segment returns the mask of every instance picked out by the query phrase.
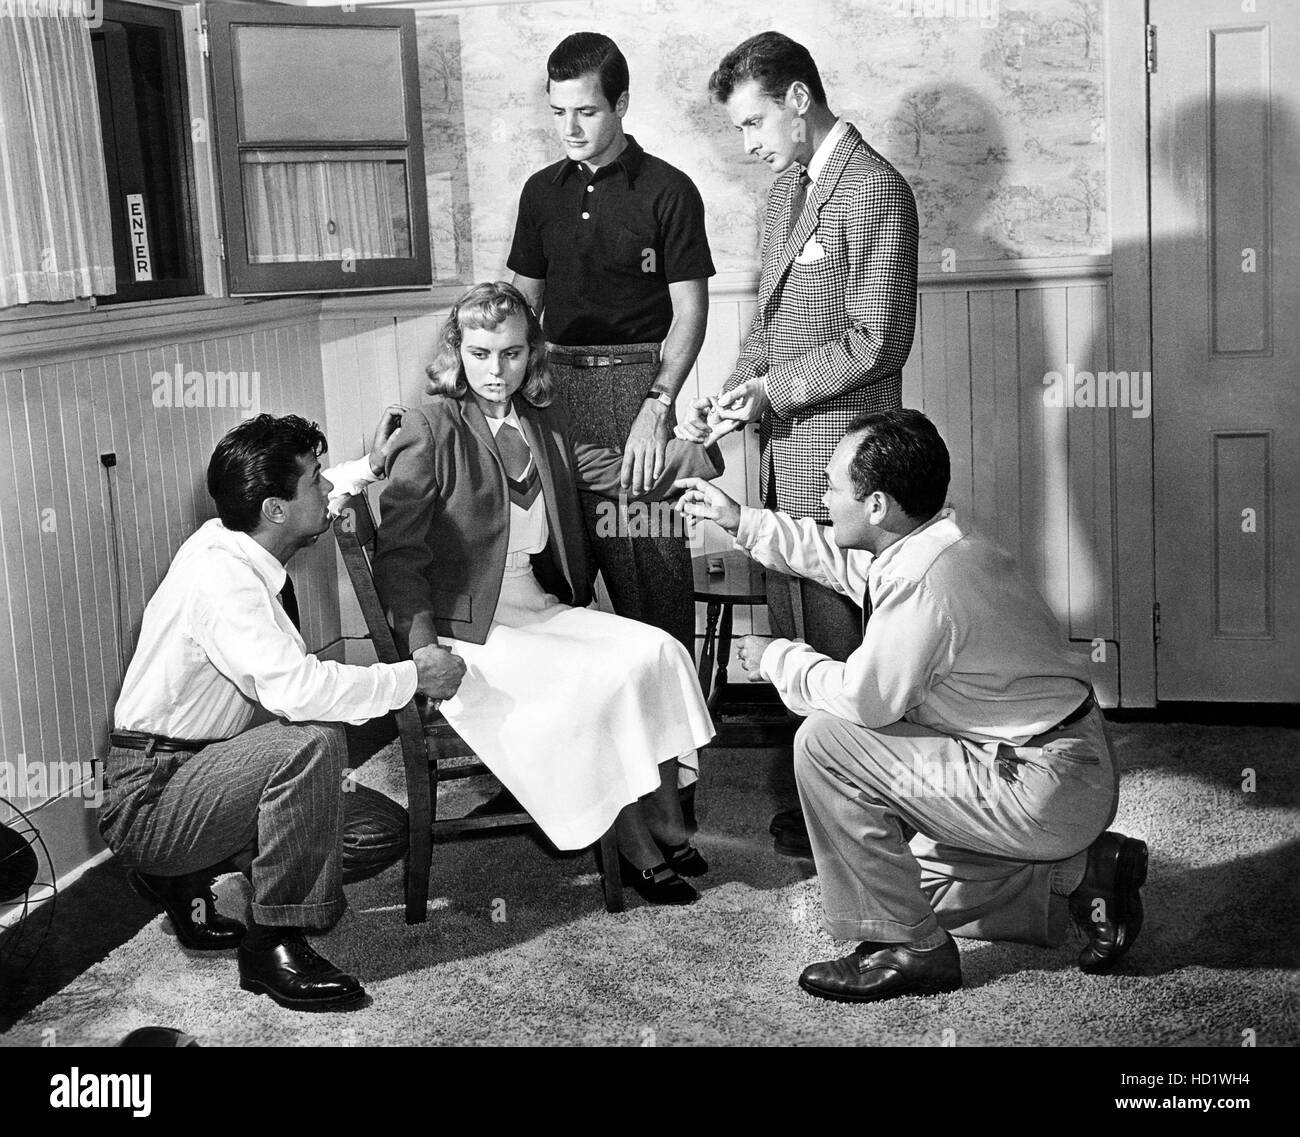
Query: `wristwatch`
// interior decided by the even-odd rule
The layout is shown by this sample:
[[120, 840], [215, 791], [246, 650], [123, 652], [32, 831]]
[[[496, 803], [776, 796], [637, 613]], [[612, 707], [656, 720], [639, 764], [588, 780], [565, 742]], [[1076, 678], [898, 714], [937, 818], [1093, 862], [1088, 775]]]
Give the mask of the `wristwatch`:
[[651, 387], [647, 392], [645, 398], [647, 401], [652, 400], [657, 401], [666, 407], [672, 407], [674, 404], [674, 397], [666, 392]]

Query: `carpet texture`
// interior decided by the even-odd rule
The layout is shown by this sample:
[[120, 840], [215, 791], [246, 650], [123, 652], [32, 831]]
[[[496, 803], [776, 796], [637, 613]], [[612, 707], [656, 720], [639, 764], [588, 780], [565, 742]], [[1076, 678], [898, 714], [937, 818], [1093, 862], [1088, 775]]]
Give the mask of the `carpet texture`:
[[[818, 885], [810, 863], [774, 856], [765, 828], [772, 812], [794, 798], [787, 762], [774, 750], [711, 751], [699, 790], [700, 848], [712, 864], [700, 902], [687, 908], [651, 908], [629, 891], [627, 913], [605, 914], [590, 854], [558, 857], [524, 833], [437, 845], [429, 922], [409, 929], [402, 918], [400, 865], [348, 889], [351, 910], [317, 946], [333, 962], [360, 975], [372, 998], [353, 1014], [301, 1015], [239, 990], [233, 952], [207, 956], [182, 951], [158, 918], [0, 1036], [0, 1045], [112, 1045], [136, 1026], [167, 1025], [193, 1035], [204, 1045], [564, 1044], [613, 1045], [715, 1044], [1240, 1046], [1249, 1031], [1259, 1047], [1300, 1044], [1300, 954], [1295, 945], [1300, 853], [1298, 732], [1287, 728], [1129, 722], [1112, 727], [1125, 776], [1116, 828], [1150, 843], [1145, 929], [1121, 972], [1100, 978], [1082, 975], [1073, 964], [1080, 940], [1056, 950], [959, 940], [966, 987], [946, 996], [853, 1007], [812, 999], [794, 983], [803, 965], [850, 950], [821, 931]], [[391, 744], [360, 769], [360, 781], [402, 799], [400, 770]], [[217, 885], [221, 909], [241, 917], [248, 897], [243, 877], [227, 877]]]

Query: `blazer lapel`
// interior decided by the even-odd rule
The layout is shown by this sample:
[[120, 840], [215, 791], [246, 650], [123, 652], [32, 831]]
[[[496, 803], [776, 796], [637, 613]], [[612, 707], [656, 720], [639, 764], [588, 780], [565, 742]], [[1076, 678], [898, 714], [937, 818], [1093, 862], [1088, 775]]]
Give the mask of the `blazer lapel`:
[[[801, 218], [796, 223], [778, 257], [774, 258], [771, 272], [764, 271], [765, 294], [762, 299], [765, 307], [792, 264], [816, 228], [821, 212], [833, 194], [852, 154], [863, 144], [862, 137], [852, 124], [846, 124], [845, 132], [833, 149], [813, 186]], [[796, 179], [791, 177], [785, 201], [787, 214]]]
[[523, 430], [524, 437], [532, 452], [541, 483], [547, 517], [553, 539], [553, 545], [558, 550], [562, 562], [559, 567], [569, 581], [574, 582], [563, 538], [566, 528], [562, 525], [559, 512], [560, 498], [556, 491], [551, 459], [553, 446], [547, 446], [550, 441], [545, 425], [539, 421], [536, 409], [522, 399], [514, 406]]
[[502, 480], [503, 493], [505, 490], [506, 473], [504, 464], [497, 448], [494, 436], [481, 409], [471, 394], [468, 393], [459, 400], [462, 417], [471, 430], [479, 439], [495, 461], [500, 472]]

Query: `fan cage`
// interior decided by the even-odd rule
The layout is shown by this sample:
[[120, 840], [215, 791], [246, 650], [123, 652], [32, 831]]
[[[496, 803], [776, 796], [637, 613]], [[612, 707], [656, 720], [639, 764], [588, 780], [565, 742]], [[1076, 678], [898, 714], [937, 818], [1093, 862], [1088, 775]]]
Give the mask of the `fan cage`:
[[[21, 837], [36, 856], [38, 871], [37, 877], [20, 898], [0, 904], [0, 977], [13, 977], [26, 970], [37, 956], [47, 937], [53, 921], [58, 891], [51, 858], [38, 829], [27, 815], [10, 801], [0, 797], [0, 823]], [[18, 850], [5, 857], [0, 857], [0, 862], [19, 855]]]

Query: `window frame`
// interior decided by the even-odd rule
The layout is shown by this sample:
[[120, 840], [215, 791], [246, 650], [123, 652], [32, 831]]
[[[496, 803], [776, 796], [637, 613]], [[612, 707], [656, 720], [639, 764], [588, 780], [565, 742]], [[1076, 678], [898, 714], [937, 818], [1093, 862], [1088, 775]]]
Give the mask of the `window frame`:
[[[211, 135], [220, 194], [226, 283], [231, 296], [249, 296], [415, 289], [432, 287], [432, 267], [428, 220], [415, 15], [410, 9], [367, 9], [344, 13], [337, 8], [267, 7], [213, 0], [205, 6], [203, 26], [207, 36], [209, 96], [213, 115]], [[240, 143], [233, 28], [250, 24], [284, 27], [392, 28], [399, 31], [404, 100], [406, 185], [411, 248], [411, 258], [354, 259], [348, 272], [341, 261], [251, 262], [247, 254], [247, 231], [240, 149], [296, 148], [278, 143]], [[374, 144], [370, 141], [352, 144], [354, 150], [373, 150]]]
[[[114, 224], [113, 239], [114, 264], [119, 266], [116, 292], [94, 296], [96, 307], [204, 296], [203, 236], [197, 199], [196, 172], [197, 155], [192, 144], [190, 97], [183, 12], [177, 7], [133, 0], [98, 0], [100, 14], [106, 22], [131, 23], [159, 29], [163, 39], [164, 99], [170, 127], [179, 242], [185, 268], [184, 276], [170, 280], [136, 281], [129, 269], [129, 231]], [[119, 175], [120, 161], [110, 164], [105, 153], [109, 215], [118, 222], [124, 200]], [[125, 95], [125, 77], [114, 73], [107, 34], [105, 84], [117, 95]], [[115, 157], [120, 158], [123, 151], [116, 140], [121, 137], [116, 99], [111, 107]], [[106, 127], [103, 104], [99, 105], [101, 131]], [[121, 260], [122, 244], [126, 245], [126, 260]], [[92, 38], [99, 29], [91, 27]]]

